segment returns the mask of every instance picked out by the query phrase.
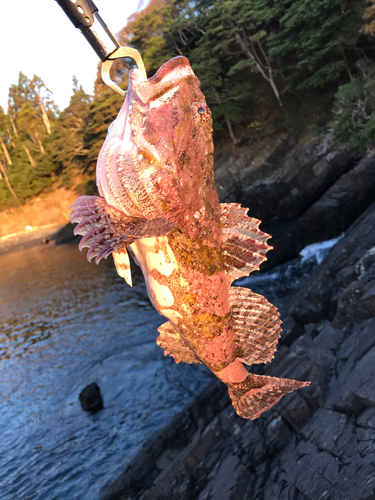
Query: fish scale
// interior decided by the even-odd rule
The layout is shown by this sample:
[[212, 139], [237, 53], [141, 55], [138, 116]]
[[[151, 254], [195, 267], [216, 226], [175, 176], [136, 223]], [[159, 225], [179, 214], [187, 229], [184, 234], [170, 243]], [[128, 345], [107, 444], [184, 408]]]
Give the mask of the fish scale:
[[267, 243], [269, 236], [259, 229], [260, 221], [247, 216], [247, 209], [235, 203], [220, 204], [214, 182], [213, 161], [212, 118], [198, 81], [185, 57], [176, 57], [165, 63], [152, 78], [146, 80], [138, 70], [131, 70], [129, 89], [123, 106], [109, 133], [100, 153], [97, 170], [97, 181], [100, 197], [81, 197], [72, 206], [71, 222], [80, 222], [74, 231], [84, 236], [79, 248], [88, 247], [88, 258], [98, 262], [112, 253], [118, 273], [131, 285], [130, 252], [142, 270], [150, 299], [157, 311], [168, 320], [158, 330], [157, 344], [177, 362], [203, 363], [221, 380], [226, 383], [236, 412], [244, 418], [257, 418], [288, 393], [310, 383], [251, 374], [244, 364], [270, 362], [274, 355], [281, 332], [279, 313], [264, 297], [244, 288], [231, 286], [233, 281], [258, 269], [270, 247]]

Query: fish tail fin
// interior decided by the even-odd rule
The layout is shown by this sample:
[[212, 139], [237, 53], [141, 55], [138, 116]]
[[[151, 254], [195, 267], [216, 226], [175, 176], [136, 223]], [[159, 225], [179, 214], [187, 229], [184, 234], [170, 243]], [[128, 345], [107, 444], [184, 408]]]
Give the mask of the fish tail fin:
[[249, 374], [243, 382], [237, 383], [228, 383], [229, 394], [234, 408], [239, 416], [253, 420], [257, 418], [264, 412], [268, 410], [275, 404], [285, 395], [297, 389], [307, 386], [311, 382], [304, 382], [288, 379], [257, 375], [253, 374]]

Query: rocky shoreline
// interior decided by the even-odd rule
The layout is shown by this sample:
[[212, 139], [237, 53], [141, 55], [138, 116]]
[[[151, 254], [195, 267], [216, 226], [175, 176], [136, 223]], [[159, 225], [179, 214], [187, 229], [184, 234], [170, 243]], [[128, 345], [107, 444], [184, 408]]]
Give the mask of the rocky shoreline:
[[283, 331], [278, 350], [272, 363], [250, 368], [258, 373], [311, 381], [310, 386], [286, 396], [271, 410], [253, 422], [242, 419], [234, 413], [224, 385], [214, 382], [142, 449], [120, 476], [102, 496], [101, 500], [317, 500], [375, 500], [375, 159], [354, 157], [342, 146], [333, 144], [332, 135], [328, 134], [306, 142], [282, 138], [267, 158], [234, 158], [229, 154], [218, 156], [216, 164], [216, 181], [221, 200], [250, 207], [249, 214], [264, 220], [262, 228], [272, 234], [274, 250], [262, 269], [267, 269], [297, 256], [304, 246], [345, 233], [325, 259], [286, 301], [282, 309]]
[[100, 500], [232, 500], [273, 499], [316, 500], [320, 499], [349, 500], [375, 500], [375, 203], [373, 203], [351, 227], [326, 258], [289, 298], [282, 310], [284, 328], [280, 345], [273, 362], [263, 367], [262, 372], [270, 375], [311, 381], [310, 386], [286, 396], [275, 407], [255, 421], [246, 421], [235, 414], [222, 384], [214, 382], [187, 408], [174, 418], [159, 435], [149, 442]]
[[0, 255], [19, 250], [52, 243], [59, 245], [67, 243], [78, 243], [81, 237], [79, 236], [75, 236], [73, 232], [74, 226], [73, 224], [69, 223], [62, 226], [60, 223], [56, 223], [38, 227], [29, 231], [20, 231], [0, 238]]
[[0, 238], [0, 255], [15, 251], [40, 245], [47, 244], [56, 239], [56, 234], [62, 229], [61, 224], [57, 223], [58, 224], [50, 224], [44, 227], [43, 226], [29, 231], [20, 231]]

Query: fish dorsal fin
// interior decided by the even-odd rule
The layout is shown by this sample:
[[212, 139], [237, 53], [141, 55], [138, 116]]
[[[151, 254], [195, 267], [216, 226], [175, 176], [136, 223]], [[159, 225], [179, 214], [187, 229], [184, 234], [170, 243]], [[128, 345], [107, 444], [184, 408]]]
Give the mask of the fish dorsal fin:
[[248, 210], [235, 203], [224, 203], [220, 205], [221, 209], [221, 219], [222, 231], [224, 240], [223, 245], [223, 249], [225, 257], [225, 265], [229, 274], [235, 279], [249, 275], [253, 271], [259, 269], [260, 264], [267, 259], [265, 255], [272, 247], [266, 243], [270, 236], [259, 229], [260, 221], [246, 215]]
[[129, 257], [126, 246], [124, 246], [113, 253], [113, 257], [116, 270], [120, 277], [124, 278], [124, 279], [129, 286], [132, 287], [132, 282], [131, 269]]
[[170, 322], [168, 321], [160, 326], [158, 329], [159, 335], [156, 342], [160, 347], [164, 349], [164, 355], [169, 355], [174, 358], [176, 363], [183, 362], [190, 364], [201, 363], [201, 362], [191, 349], [187, 346], [183, 340]]
[[236, 354], [239, 359], [246, 364], [265, 363], [272, 360], [274, 355], [281, 331], [279, 313], [276, 307], [269, 303], [267, 299], [261, 295], [253, 293], [250, 289], [239, 287], [231, 287], [229, 293], [231, 305], [231, 314], [234, 322], [235, 344]]

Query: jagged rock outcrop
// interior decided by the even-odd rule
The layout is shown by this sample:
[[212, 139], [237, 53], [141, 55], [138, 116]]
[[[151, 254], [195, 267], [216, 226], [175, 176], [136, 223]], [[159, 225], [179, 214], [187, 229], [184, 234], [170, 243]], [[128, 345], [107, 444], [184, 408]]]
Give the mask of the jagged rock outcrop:
[[249, 215], [263, 221], [262, 229], [271, 234], [274, 251], [269, 253], [267, 261], [262, 265], [261, 270], [266, 270], [296, 257], [303, 248], [312, 243], [336, 237], [348, 228], [353, 221], [365, 210], [374, 199], [375, 185], [375, 159], [365, 157], [361, 159], [354, 156], [344, 146], [334, 142], [331, 131], [317, 137], [306, 136], [301, 139], [280, 137], [277, 142], [270, 142], [274, 147], [271, 154], [267, 148], [264, 153], [246, 161], [242, 157], [236, 158], [227, 153], [218, 154], [215, 163], [215, 178], [221, 201], [238, 202], [249, 209]]
[[275, 235], [272, 241], [274, 251], [269, 253], [267, 262], [261, 267], [264, 270], [296, 257], [303, 248], [312, 243], [333, 238], [340, 235], [375, 199], [375, 159], [363, 157], [354, 167], [344, 174], [311, 206], [285, 231]]
[[237, 201], [249, 209], [249, 214], [253, 217], [259, 218], [266, 225], [285, 221], [299, 217], [318, 199], [345, 173], [353, 167], [354, 156], [342, 145], [334, 142], [332, 132], [329, 131], [317, 137], [307, 135], [300, 139], [293, 137], [284, 138], [278, 137], [277, 141], [269, 143], [262, 154], [246, 161], [226, 154], [218, 154], [215, 159], [215, 180], [221, 201]]
[[[227, 398], [222, 406], [216, 406], [214, 418], [210, 419], [213, 389], [207, 399], [192, 403], [195, 407], [194, 417], [189, 420], [183, 412], [173, 420], [173, 435], [189, 435], [182, 449], [175, 446], [176, 441], [168, 438], [172, 429], [168, 427], [146, 446], [154, 453], [140, 454], [123, 473], [122, 478], [102, 498], [106, 500], [275, 500], [317, 500], [321, 499], [348, 500], [375, 500], [375, 202], [351, 227], [326, 258], [288, 299], [283, 308], [284, 327], [281, 344], [272, 363], [265, 366], [263, 372], [270, 375], [312, 381], [309, 386], [286, 396], [271, 410], [254, 421], [247, 421], [237, 416]], [[224, 401], [220, 387], [217, 382], [218, 401]], [[131, 473], [132, 469], [142, 471], [135, 480]]]

